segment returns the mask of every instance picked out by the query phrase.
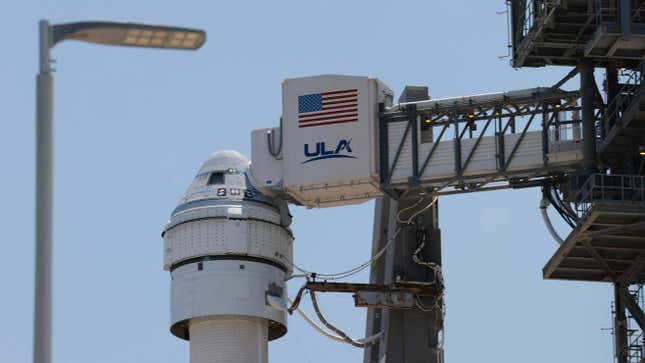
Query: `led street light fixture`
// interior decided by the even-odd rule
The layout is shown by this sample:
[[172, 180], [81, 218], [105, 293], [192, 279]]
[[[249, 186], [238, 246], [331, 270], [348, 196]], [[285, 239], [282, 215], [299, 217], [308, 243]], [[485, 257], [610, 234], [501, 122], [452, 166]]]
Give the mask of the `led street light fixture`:
[[143, 47], [176, 49], [195, 50], [199, 48], [204, 44], [206, 37], [206, 32], [196, 29], [162, 26], [133, 23], [99, 22], [79, 22], [77, 23], [60, 24], [53, 27], [52, 46], [61, 41], [70, 39], [100, 44], [111, 45]]

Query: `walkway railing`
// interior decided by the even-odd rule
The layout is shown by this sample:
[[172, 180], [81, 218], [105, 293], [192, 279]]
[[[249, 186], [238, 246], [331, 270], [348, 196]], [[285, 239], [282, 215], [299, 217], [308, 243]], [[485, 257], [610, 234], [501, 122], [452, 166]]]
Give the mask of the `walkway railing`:
[[576, 210], [580, 217], [583, 217], [595, 203], [601, 202], [608, 203], [645, 203], [645, 176], [635, 175], [617, 175], [593, 174], [587, 180], [580, 189], [577, 200], [575, 203]]

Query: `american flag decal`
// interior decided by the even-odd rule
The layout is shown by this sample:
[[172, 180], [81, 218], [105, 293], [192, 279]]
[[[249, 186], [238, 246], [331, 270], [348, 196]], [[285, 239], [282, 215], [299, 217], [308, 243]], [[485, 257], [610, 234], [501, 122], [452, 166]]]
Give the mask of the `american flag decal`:
[[312, 94], [298, 96], [298, 127], [309, 127], [333, 124], [354, 122], [358, 121], [358, 89], [348, 89], [346, 90], [341, 90]]

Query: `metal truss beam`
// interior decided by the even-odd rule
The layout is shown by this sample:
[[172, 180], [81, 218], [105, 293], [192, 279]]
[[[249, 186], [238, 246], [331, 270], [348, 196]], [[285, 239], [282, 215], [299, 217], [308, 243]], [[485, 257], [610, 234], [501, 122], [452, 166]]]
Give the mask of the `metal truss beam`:
[[[447, 186], [459, 187], [454, 193], [467, 190], [459, 186], [469, 185], [469, 189], [479, 189], [492, 182], [503, 181], [509, 183], [518, 171], [508, 172], [510, 167], [528, 131], [542, 130], [543, 166], [531, 171], [522, 170], [525, 178], [527, 173], [535, 177], [553, 176], [563, 172], [560, 165], [550, 166], [548, 156], [551, 135], [559, 135], [560, 127], [567, 125], [579, 125], [581, 121], [577, 119], [562, 119], [557, 116], [565, 112], [580, 112], [580, 91], [563, 91], [558, 88], [578, 73], [576, 68], [552, 87], [535, 89], [532, 93], [525, 91], [509, 92], [491, 97], [479, 96], [402, 104], [389, 110], [382, 109], [379, 115], [381, 179], [381, 187], [387, 195], [395, 197], [402, 191], [418, 185], [441, 189]], [[441, 143], [447, 139], [454, 142], [454, 175], [441, 181], [424, 177]], [[485, 136], [494, 136], [496, 145], [497, 170], [481, 177], [471, 173], [465, 174]], [[392, 178], [399, 165], [405, 147], [410, 147], [412, 169], [406, 183], [392, 182]], [[420, 152], [418, 131], [431, 126], [435, 132], [428, 151]], [[388, 126], [394, 123], [405, 123], [401, 138], [391, 143]], [[462, 150], [463, 140], [467, 137], [474, 140], [466, 151]], [[518, 135], [510, 146], [504, 139], [511, 134]], [[393, 147], [395, 151], [391, 159], [388, 149]], [[539, 115], [542, 119], [540, 126], [537, 121]], [[500, 189], [500, 185], [493, 188]]]
[[591, 244], [587, 238], [586, 240], [581, 241], [583, 245], [587, 250], [599, 264], [603, 266], [607, 273], [613, 281], [617, 281], [617, 275], [609, 265], [605, 259], [599, 254]]
[[550, 88], [553, 90], [557, 90], [558, 89], [567, 82], [574, 77], [579, 73], [579, 69], [578, 67], [574, 67], [568, 74]]
[[619, 289], [619, 295], [620, 299], [623, 303], [632, 316], [632, 317], [637, 323], [642, 331], [645, 331], [645, 314], [631, 296], [631, 295], [627, 287], [624, 286]]
[[642, 272], [645, 265], [645, 253], [641, 252], [636, 257], [633, 261], [629, 268], [623, 272], [621, 276], [619, 277], [617, 282], [622, 285], [627, 285], [636, 278], [639, 273]]

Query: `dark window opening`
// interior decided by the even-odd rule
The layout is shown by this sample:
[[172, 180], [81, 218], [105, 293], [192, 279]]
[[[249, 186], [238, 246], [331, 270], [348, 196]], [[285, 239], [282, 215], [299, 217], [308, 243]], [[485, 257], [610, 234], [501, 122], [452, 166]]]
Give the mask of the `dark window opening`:
[[224, 184], [224, 173], [218, 172], [213, 172], [209, 177], [207, 185], [220, 184]]

